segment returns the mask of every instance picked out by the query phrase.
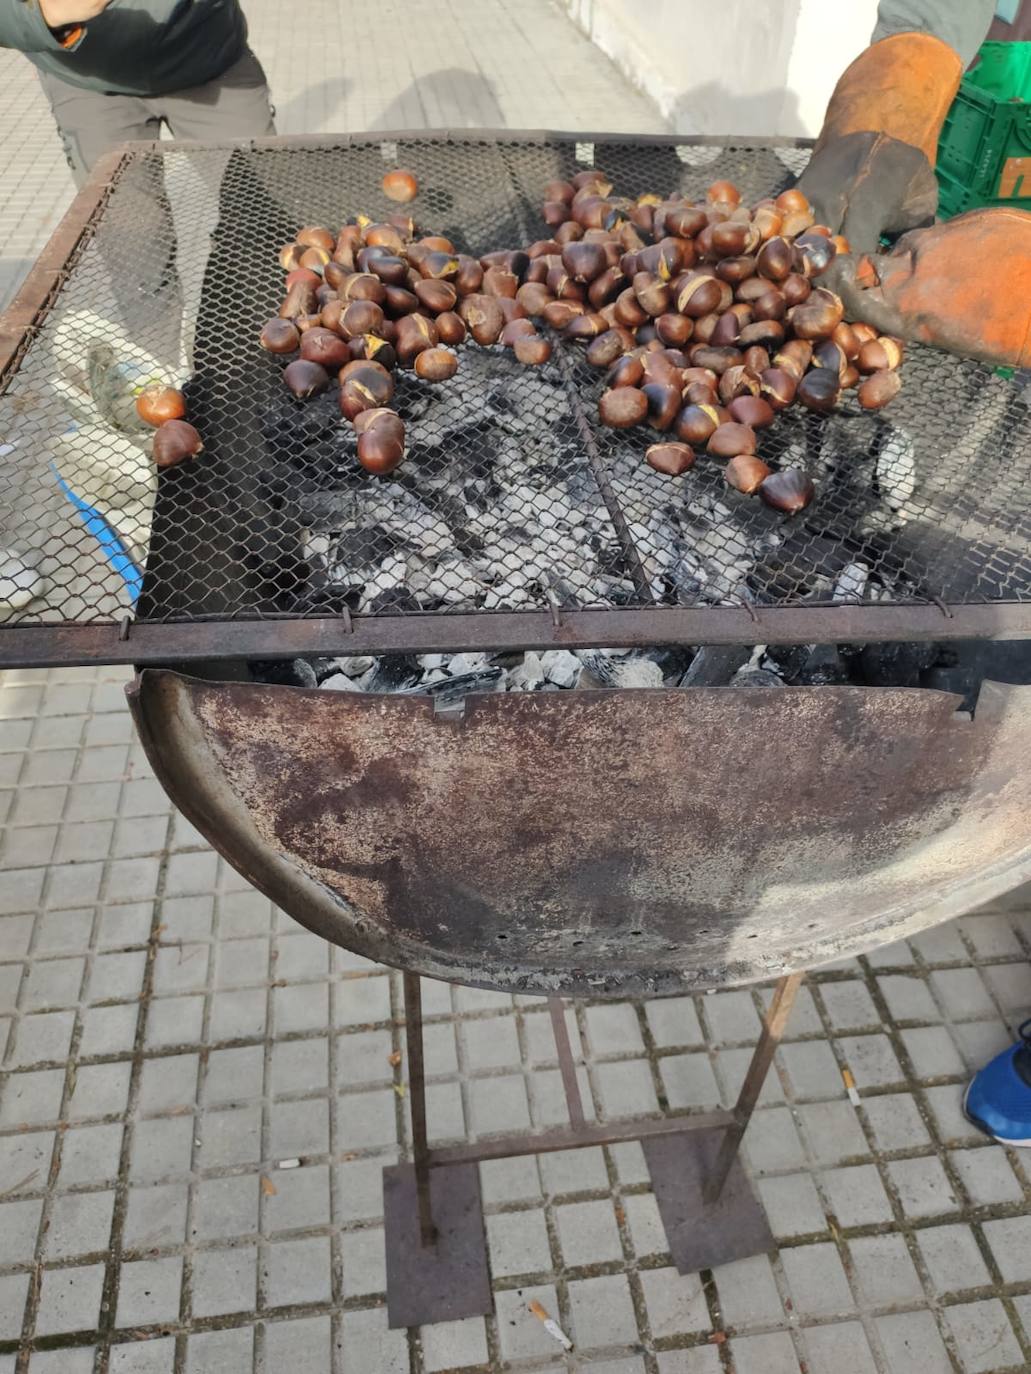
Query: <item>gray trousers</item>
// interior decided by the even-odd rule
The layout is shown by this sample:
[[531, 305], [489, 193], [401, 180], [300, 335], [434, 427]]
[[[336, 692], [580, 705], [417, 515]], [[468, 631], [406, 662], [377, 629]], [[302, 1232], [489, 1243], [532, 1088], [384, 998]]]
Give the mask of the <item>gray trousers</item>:
[[[176, 225], [163, 160], [156, 158], [141, 159], [121, 181], [118, 194], [98, 230], [97, 243], [110, 274], [109, 291], [91, 307], [97, 314], [109, 316], [113, 306], [130, 338], [173, 374], [189, 367], [205, 262], [220, 215], [222, 177], [229, 153], [197, 158], [197, 174], [206, 182], [210, 221], [206, 227], [194, 220]], [[123, 141], [159, 139], [164, 123], [175, 138], [215, 142], [275, 134], [274, 116], [265, 75], [257, 58], [250, 50], [213, 82], [165, 95], [149, 98], [84, 90], [48, 73], [40, 73], [41, 84], [51, 106], [71, 171], [80, 187], [99, 158]]]
[[215, 82], [152, 98], [106, 93], [82, 89], [48, 73], [40, 73], [41, 84], [51, 106], [73, 175], [80, 187], [98, 157], [123, 141], [158, 139], [163, 122], [175, 138], [215, 141], [275, 134], [274, 115], [264, 71], [255, 55], [249, 50]]

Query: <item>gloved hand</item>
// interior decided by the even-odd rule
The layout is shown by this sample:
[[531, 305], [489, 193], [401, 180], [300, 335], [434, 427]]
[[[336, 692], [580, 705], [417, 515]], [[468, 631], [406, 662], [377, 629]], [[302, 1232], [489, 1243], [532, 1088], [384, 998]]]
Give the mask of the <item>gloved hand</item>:
[[841, 295], [848, 319], [865, 321], [884, 333], [931, 344], [997, 364], [1031, 368], [1031, 213], [1003, 208], [975, 210], [930, 228], [907, 233], [889, 253], [837, 257], [821, 281]]
[[897, 233], [933, 222], [939, 191], [933, 170], [941, 127], [959, 87], [963, 66], [959, 53], [942, 40], [925, 32], [904, 32], [875, 42], [852, 63], [839, 80], [827, 110], [824, 124], [810, 163], [798, 182], [813, 207], [818, 222], [845, 236], [855, 251], [877, 251], [882, 233]]

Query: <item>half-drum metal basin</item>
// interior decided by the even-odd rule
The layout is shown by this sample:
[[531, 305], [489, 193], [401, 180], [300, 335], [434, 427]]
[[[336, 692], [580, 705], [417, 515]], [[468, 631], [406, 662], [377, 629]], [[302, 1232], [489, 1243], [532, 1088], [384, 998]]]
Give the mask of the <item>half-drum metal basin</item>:
[[850, 956], [920, 931], [1005, 892], [1031, 875], [1031, 688], [984, 684], [974, 718], [957, 711], [958, 698], [936, 691], [850, 687], [607, 691], [469, 696], [457, 711], [438, 711], [427, 697], [371, 696], [192, 679], [171, 671], [147, 669], [130, 688], [131, 709], [154, 769], [177, 806], [238, 871], [295, 919], [332, 942], [378, 961], [433, 977], [509, 991], [600, 996], [646, 995], [760, 980]]

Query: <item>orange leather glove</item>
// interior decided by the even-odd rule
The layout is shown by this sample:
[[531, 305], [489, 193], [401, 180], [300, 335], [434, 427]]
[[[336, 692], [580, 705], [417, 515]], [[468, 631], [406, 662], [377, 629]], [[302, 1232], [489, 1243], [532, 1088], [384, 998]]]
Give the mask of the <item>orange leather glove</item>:
[[944, 223], [906, 234], [888, 254], [847, 256], [834, 260], [825, 282], [842, 296], [849, 319], [866, 321], [884, 333], [937, 345], [958, 353], [1009, 366], [1031, 367], [1031, 213], [1003, 208], [975, 210]]
[[844, 235], [856, 251], [877, 251], [881, 234], [894, 234], [933, 222], [939, 189], [933, 172], [941, 127], [959, 87], [963, 66], [959, 53], [940, 39], [925, 32], [906, 32], [882, 39], [865, 50], [842, 75], [833, 94], [811, 161], [798, 183], [814, 208], [817, 221]]

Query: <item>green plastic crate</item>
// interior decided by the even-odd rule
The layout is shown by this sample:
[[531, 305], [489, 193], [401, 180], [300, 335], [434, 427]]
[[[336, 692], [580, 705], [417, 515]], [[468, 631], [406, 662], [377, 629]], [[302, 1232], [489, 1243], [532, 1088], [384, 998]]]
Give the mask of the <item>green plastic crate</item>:
[[1031, 210], [1031, 43], [984, 43], [977, 67], [964, 77], [955, 101], [945, 121], [938, 150], [937, 173], [940, 189], [939, 215], [944, 218], [981, 206], [1005, 206]]

